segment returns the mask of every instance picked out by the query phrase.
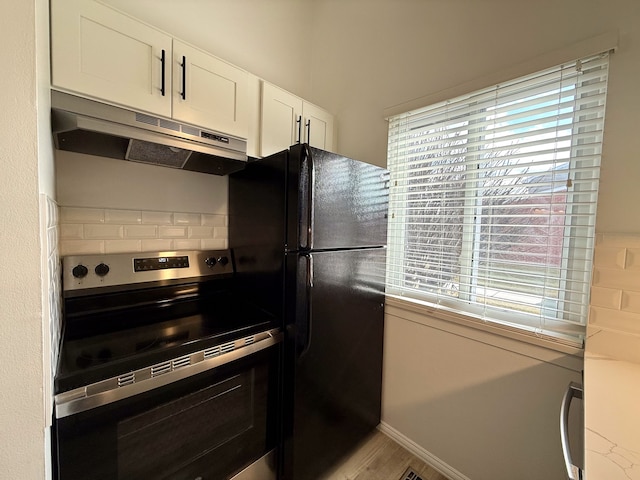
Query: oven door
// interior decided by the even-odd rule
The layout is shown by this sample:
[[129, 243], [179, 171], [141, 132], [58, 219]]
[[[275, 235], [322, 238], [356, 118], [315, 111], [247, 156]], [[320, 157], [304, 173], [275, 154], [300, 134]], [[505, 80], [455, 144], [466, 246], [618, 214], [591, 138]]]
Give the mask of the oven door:
[[[232, 356], [224, 354], [210, 361], [205, 370], [202, 361], [197, 369], [182, 368], [156, 378], [166, 384], [159, 387], [151, 386], [154, 378], [139, 382], [137, 390], [147, 390], [131, 395], [123, 391], [136, 385], [123, 386], [115, 395], [103, 394], [92, 401], [87, 388], [87, 396], [79, 402], [56, 406], [55, 432], [58, 480], [219, 480], [234, 477], [245, 478], [246, 472], [256, 468], [261, 479], [275, 478], [274, 451], [277, 442], [280, 342], [280, 334], [266, 346], [255, 344], [241, 349]], [[167, 383], [168, 374], [178, 374], [183, 378]]]

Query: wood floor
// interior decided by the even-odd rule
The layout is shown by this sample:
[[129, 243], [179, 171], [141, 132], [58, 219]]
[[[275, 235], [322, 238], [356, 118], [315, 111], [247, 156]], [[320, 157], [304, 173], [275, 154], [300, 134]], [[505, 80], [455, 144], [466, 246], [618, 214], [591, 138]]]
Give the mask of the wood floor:
[[394, 441], [377, 430], [363, 442], [358, 449], [330, 472], [318, 480], [400, 480], [409, 466], [424, 480], [449, 480], [416, 457]]

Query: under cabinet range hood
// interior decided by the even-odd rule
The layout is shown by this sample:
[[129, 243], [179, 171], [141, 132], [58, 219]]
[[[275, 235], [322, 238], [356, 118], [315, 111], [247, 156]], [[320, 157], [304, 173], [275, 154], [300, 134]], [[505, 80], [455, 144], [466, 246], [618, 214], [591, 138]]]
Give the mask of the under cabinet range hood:
[[52, 130], [56, 149], [206, 173], [224, 175], [243, 169], [247, 161], [246, 140], [184, 124], [165, 118], [137, 112], [52, 90], [51, 94], [52, 112]]

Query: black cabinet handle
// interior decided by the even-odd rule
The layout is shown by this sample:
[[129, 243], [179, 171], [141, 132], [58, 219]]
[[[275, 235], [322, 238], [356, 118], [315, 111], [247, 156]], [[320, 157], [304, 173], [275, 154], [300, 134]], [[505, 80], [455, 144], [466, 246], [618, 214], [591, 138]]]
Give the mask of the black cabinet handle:
[[302, 130], [301, 132], [302, 124], [302, 118], [300, 114], [297, 119], [296, 121], [298, 129], [298, 132], [296, 144], [300, 144], [302, 139], [301, 138]]
[[165, 51], [163, 48], [161, 55], [161, 66], [162, 70], [161, 75], [161, 92], [162, 96], [165, 96]]
[[307, 129], [306, 142], [306, 143], [310, 143], [310, 125], [311, 123], [310, 118], [306, 123], [305, 125]]
[[186, 58], [184, 55], [182, 58], [182, 65], [181, 63], [182, 69], [182, 89], [181, 96], [183, 100], [186, 100]]

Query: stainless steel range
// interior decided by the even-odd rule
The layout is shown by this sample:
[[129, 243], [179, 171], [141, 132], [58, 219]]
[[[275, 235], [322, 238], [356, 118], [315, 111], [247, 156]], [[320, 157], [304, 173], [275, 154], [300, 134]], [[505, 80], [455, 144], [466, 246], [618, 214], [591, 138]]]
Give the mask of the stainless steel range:
[[281, 320], [246, 301], [236, 283], [231, 251], [190, 251], [65, 257], [63, 261], [64, 328], [55, 385], [55, 469], [58, 480], [149, 480], [198, 480], [276, 478], [275, 449], [278, 441], [281, 346]]

